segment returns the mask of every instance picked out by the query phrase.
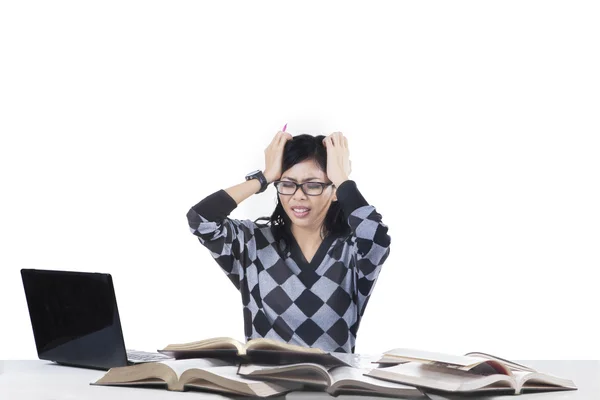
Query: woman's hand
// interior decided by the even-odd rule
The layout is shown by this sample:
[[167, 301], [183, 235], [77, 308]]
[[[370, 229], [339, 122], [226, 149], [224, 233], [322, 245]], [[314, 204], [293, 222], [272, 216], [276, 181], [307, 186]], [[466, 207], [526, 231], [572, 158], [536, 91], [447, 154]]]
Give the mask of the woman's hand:
[[282, 164], [284, 147], [287, 141], [292, 139], [292, 135], [286, 132], [279, 131], [275, 136], [269, 146], [265, 150], [265, 169], [263, 173], [269, 184], [276, 180], [280, 179], [282, 172]]
[[337, 188], [342, 183], [348, 179], [351, 172], [351, 163], [349, 159], [348, 139], [340, 132], [335, 132], [323, 139], [323, 143], [327, 150], [327, 169], [326, 173], [328, 177]]

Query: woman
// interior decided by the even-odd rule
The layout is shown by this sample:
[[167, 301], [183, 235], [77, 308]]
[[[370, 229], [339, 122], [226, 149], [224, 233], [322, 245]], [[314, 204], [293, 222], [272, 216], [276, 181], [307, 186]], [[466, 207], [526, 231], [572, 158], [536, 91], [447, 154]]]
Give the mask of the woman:
[[[247, 174], [245, 182], [210, 195], [191, 208], [187, 215], [191, 231], [211, 253], [242, 295], [246, 340], [264, 337], [308, 347], [317, 347], [327, 351], [354, 353], [359, 324], [382, 265], [389, 255], [390, 237], [375, 208], [367, 203], [349, 176], [351, 172], [347, 139], [339, 131], [328, 136], [292, 135], [279, 131], [265, 151], [265, 170]], [[277, 205], [267, 224], [227, 218], [237, 205], [253, 194], [263, 192], [270, 182], [277, 188]]]

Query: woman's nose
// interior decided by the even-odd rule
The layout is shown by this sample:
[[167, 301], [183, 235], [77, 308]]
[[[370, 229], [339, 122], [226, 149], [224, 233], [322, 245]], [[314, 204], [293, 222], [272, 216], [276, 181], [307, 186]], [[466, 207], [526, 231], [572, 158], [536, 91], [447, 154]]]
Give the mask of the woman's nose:
[[301, 187], [298, 187], [296, 191], [293, 196], [294, 199], [306, 199], [307, 197], [305, 193], [303, 191]]

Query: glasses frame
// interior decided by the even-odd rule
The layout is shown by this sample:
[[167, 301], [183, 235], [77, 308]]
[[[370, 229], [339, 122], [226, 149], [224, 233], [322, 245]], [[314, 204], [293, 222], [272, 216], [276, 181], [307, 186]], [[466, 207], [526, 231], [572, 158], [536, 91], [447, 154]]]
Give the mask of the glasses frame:
[[[336, 186], [332, 183], [316, 182], [312, 181], [300, 183], [298, 183], [291, 181], [285, 181], [280, 180], [272, 182], [277, 192], [281, 195], [289, 196], [293, 196], [297, 191], [299, 187], [305, 195], [310, 196], [318, 196], [322, 195], [326, 187], [331, 186]], [[293, 193], [289, 194], [284, 194], [280, 192], [277, 187], [277, 183], [283, 183], [294, 184], [296, 187]], [[317, 194], [308, 194], [303, 186], [307, 184], [319, 184], [321, 187], [321, 193]]]

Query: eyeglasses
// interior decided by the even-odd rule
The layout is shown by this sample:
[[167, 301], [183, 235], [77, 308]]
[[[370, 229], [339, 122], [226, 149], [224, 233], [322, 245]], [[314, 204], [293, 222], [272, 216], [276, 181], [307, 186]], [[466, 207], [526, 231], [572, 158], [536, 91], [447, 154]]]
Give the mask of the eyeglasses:
[[291, 195], [295, 194], [298, 188], [301, 187], [304, 193], [309, 196], [316, 196], [321, 195], [324, 189], [329, 186], [333, 185], [333, 183], [309, 182], [305, 182], [301, 184], [289, 181], [275, 181], [273, 183], [276, 188], [277, 192], [284, 195]]

